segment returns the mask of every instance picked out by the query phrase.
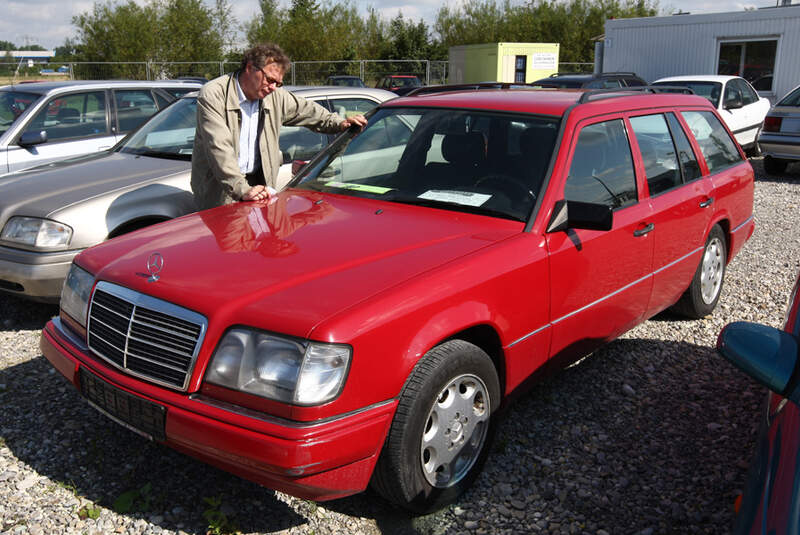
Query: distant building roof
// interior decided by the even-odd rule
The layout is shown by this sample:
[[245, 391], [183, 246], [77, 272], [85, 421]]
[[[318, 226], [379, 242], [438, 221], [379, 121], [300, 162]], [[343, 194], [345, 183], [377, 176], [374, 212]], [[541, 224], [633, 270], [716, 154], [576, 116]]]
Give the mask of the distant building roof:
[[44, 60], [49, 59], [55, 56], [55, 51], [51, 50], [40, 51], [26, 50], [16, 50], [14, 51], [0, 51], [0, 60], [9, 56], [15, 59], [25, 59]]

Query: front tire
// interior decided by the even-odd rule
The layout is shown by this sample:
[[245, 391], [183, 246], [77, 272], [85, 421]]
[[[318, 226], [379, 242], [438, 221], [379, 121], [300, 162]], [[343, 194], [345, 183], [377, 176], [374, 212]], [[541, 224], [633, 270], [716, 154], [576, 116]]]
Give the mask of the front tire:
[[471, 485], [486, 459], [495, 427], [492, 415], [500, 403], [500, 388], [496, 370], [489, 356], [477, 346], [462, 340], [450, 340], [431, 350], [417, 363], [403, 389], [393, 422], [373, 475], [371, 486], [389, 501], [418, 513], [428, 512], [453, 502]]
[[700, 263], [696, 271], [690, 286], [673, 308], [676, 312], [693, 319], [699, 319], [711, 313], [718, 303], [721, 293], [727, 260], [727, 248], [725, 235], [719, 225], [714, 225], [709, 233]]

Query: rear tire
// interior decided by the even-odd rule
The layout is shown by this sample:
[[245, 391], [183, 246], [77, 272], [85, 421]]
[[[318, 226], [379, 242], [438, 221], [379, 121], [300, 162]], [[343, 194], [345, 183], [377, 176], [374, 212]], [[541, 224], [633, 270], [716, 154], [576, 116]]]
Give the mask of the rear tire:
[[693, 319], [698, 319], [706, 316], [712, 312], [718, 303], [721, 293], [727, 260], [727, 248], [725, 235], [719, 225], [715, 225], [711, 230], [708, 236], [701, 260], [689, 287], [679, 301], [673, 306], [673, 310], [680, 314]]
[[765, 156], [763, 162], [766, 173], [771, 175], [782, 174], [786, 170], [788, 163], [786, 160], [777, 159], [773, 157], [769, 156]]
[[489, 356], [477, 346], [462, 340], [451, 340], [432, 349], [417, 363], [402, 391], [396, 413], [371, 481], [372, 488], [392, 503], [418, 513], [429, 512], [455, 501], [474, 481], [487, 457], [495, 427], [492, 413], [500, 404], [500, 390], [497, 372]]

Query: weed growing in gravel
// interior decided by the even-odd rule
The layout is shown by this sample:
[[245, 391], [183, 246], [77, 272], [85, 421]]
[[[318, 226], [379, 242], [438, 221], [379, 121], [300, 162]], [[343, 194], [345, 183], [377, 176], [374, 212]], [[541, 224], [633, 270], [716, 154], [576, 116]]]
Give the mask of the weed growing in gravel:
[[147, 511], [151, 509], [153, 499], [152, 486], [149, 482], [139, 488], [127, 491], [120, 495], [114, 502], [112, 506], [115, 512], [122, 514], [134, 511]]
[[94, 520], [98, 519], [102, 510], [103, 509], [99, 506], [87, 504], [83, 507], [77, 511], [78, 516], [83, 520], [88, 518]]
[[204, 500], [209, 506], [203, 513], [203, 517], [208, 522], [207, 535], [226, 535], [239, 533], [238, 527], [233, 520], [228, 517], [220, 508], [223, 500], [219, 497], [205, 497]]

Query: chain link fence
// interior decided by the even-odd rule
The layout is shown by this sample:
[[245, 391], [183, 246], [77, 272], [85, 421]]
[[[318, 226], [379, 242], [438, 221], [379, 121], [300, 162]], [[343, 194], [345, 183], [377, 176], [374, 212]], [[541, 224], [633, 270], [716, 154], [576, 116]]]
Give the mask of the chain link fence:
[[[239, 62], [163, 62], [147, 61], [143, 62], [91, 62], [35, 63], [31, 66], [22, 63], [0, 62], [0, 84], [37, 80], [95, 80], [118, 79], [146, 80], [196, 77], [211, 79], [234, 70], [239, 66]], [[350, 61], [294, 61], [285, 81], [294, 85], [323, 85], [329, 75], [348, 75], [359, 76], [369, 88], [375, 86], [383, 76], [390, 74], [417, 75], [426, 85], [446, 84], [448, 75], [448, 62], [427, 60], [354, 60]], [[592, 73], [593, 63], [559, 63], [559, 72]]]

